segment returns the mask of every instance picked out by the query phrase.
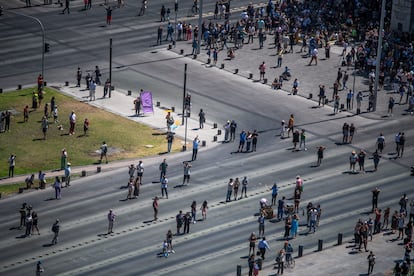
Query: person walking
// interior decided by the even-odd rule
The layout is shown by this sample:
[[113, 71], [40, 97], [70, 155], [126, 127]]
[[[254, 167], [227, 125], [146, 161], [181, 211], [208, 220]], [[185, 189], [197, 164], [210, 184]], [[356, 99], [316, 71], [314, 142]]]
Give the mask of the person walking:
[[374, 164], [374, 171], [377, 171], [379, 162], [380, 160], [380, 155], [378, 154], [378, 150], [377, 150], [373, 153], [372, 157]]
[[288, 122], [288, 138], [290, 138], [290, 133], [292, 132], [293, 134], [294, 130], [294, 116], [295, 115], [291, 114]]
[[60, 226], [59, 219], [56, 219], [55, 223], [52, 226], [52, 231], [54, 234], [51, 244], [53, 245], [57, 244], [58, 240], [58, 238], [60, 230]]
[[66, 9], [69, 15], [70, 13], [70, 7], [69, 9], [70, 2], [69, 0], [65, 0], [65, 7], [62, 11], [61, 14], [65, 14]]
[[168, 165], [165, 158], [164, 160], [163, 158], [163, 162], [159, 165], [160, 175], [160, 183], [162, 179], [165, 176], [167, 171]]
[[383, 134], [384, 133], [380, 133], [380, 134], [377, 138], [377, 143], [376, 141], [377, 147], [377, 152], [379, 152], [379, 154], [382, 154], [382, 152], [385, 146], [385, 138]]
[[242, 184], [242, 189], [240, 199], [243, 198], [243, 194], [244, 192], [244, 197], [247, 198], [247, 191], [248, 181], [247, 176], [244, 176], [244, 177], [241, 184]]
[[163, 28], [161, 25], [158, 27], [157, 34], [157, 45], [161, 45], [162, 43]]
[[38, 226], [38, 216], [37, 212], [33, 211], [32, 212], [31, 214], [32, 218], [32, 227], [31, 231], [33, 234], [35, 229], [36, 229], [39, 236], [40, 234]]
[[373, 252], [374, 251], [370, 251], [369, 255], [367, 256], [368, 264], [368, 275], [371, 275], [372, 274], [375, 263], [376, 256], [375, 255]]
[[321, 104], [321, 102], [323, 107], [325, 104], [325, 100], [326, 94], [325, 85], [320, 84], [319, 87], [319, 95], [318, 106], [322, 105]]
[[198, 139], [198, 135], [193, 139], [192, 146], [193, 144], [192, 160], [193, 161], [195, 161], [197, 157], [198, 150], [200, 142], [199, 137]]
[[277, 275], [282, 275], [284, 271], [284, 264], [286, 260], [286, 254], [284, 249], [281, 249], [278, 253], [278, 254], [276, 258], [276, 262], [278, 266], [277, 269]]
[[185, 183], [185, 181], [187, 181], [187, 185], [189, 184], [191, 172], [191, 168], [192, 166], [190, 162], [185, 161], [183, 162], [184, 170], [184, 175], [182, 185], [186, 184]]
[[9, 178], [12, 177], [14, 177], [14, 172], [16, 156], [15, 154], [11, 154], [11, 155], [8, 160], [9, 168], [8, 174]]
[[167, 249], [167, 253], [175, 253], [175, 251], [174, 251], [172, 243], [173, 235], [172, 231], [169, 229], [166, 234]]
[[267, 242], [265, 237], [263, 236], [261, 240], [259, 242], [258, 247], [260, 254], [261, 257], [264, 261], [265, 257], [266, 249], [267, 249], [271, 250], [270, 249], [268, 242]]
[[108, 147], [105, 141], [103, 141], [101, 146], [100, 149], [101, 153], [100, 155], [100, 159], [99, 164], [100, 162], [101, 164], [104, 157], [107, 165], [108, 162], [107, 155]]
[[167, 175], [164, 175], [161, 180], [161, 191], [163, 199], [164, 197], [164, 193], [165, 193], [167, 200], [168, 198], [168, 180], [166, 176]]
[[154, 214], [154, 221], [158, 219], [157, 215], [158, 216], [159, 205], [158, 200], [160, 199], [156, 196], [155, 196], [152, 203]]
[[107, 215], [108, 223], [108, 230], [107, 234], [109, 234], [113, 233], [113, 227], [115, 219], [115, 214], [112, 209], [110, 209]]

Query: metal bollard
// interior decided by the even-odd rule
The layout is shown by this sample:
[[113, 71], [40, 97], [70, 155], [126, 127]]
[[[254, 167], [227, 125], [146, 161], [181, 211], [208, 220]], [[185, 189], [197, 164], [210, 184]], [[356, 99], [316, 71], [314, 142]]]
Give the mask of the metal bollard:
[[217, 136], [213, 136], [213, 142], [217, 142]]
[[213, 123], [213, 128], [217, 128], [217, 123]]
[[313, 95], [312, 93], [309, 93], [309, 97], [307, 98], [312, 99]]
[[249, 73], [249, 77], [247, 78], [252, 79], [253, 77], [253, 73]]
[[22, 85], [20, 84], [19, 83], [17, 90], [21, 90], [22, 89]]
[[240, 69], [235, 69], [235, 72], [233, 73], [238, 74], [239, 70]]
[[87, 176], [86, 175], [86, 171], [84, 170], [82, 170], [81, 175], [83, 177]]
[[98, 166], [97, 169], [97, 173], [100, 173], [101, 171], [101, 166]]
[[132, 91], [130, 90], [128, 90], [127, 95], [130, 96], [132, 95]]
[[195, 54], [193, 57], [193, 59], [197, 59], [197, 55]]
[[206, 141], [204, 140], [202, 140], [202, 147], [205, 147], [206, 145]]
[[220, 69], [224, 69], [225, 66], [222, 62]]
[[69, 86], [69, 82], [67, 81], [65, 81], [65, 86]]
[[318, 242], [318, 251], [322, 251], [323, 249], [323, 240], [319, 239]]
[[1, 87], [0, 90], [0, 94], [3, 93], [3, 89]]
[[237, 276], [241, 276], [241, 265], [237, 265]]
[[338, 244], [336, 245], [342, 245], [343, 234], [342, 233], [338, 233]]
[[182, 55], [184, 54], [184, 50], [182, 48], [180, 51], [181, 56]]
[[172, 113], [173, 112], [175, 112], [175, 107], [173, 105], [171, 108]]
[[44, 80], [43, 86], [46, 87], [47, 86], [47, 82], [45, 81]]
[[268, 80], [267, 78], [264, 78], [263, 81], [264, 84], [267, 84]]
[[302, 257], [303, 255], [303, 249], [304, 249], [303, 245], [299, 245], [298, 250], [298, 257]]
[[157, 108], [158, 107], [160, 107], [160, 102], [158, 100], [156, 103]]
[[221, 135], [221, 130], [219, 128], [217, 131], [217, 135]]
[[207, 60], [207, 64], [210, 64], [211, 63], [211, 59], [209, 57]]

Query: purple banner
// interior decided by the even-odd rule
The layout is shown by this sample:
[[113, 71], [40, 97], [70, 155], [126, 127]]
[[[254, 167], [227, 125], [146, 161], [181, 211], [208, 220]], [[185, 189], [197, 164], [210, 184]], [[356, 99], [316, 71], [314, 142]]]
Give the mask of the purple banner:
[[149, 91], [144, 91], [140, 93], [140, 95], [142, 103], [142, 109], [144, 113], [152, 113], [154, 112], [153, 107], [152, 93]]

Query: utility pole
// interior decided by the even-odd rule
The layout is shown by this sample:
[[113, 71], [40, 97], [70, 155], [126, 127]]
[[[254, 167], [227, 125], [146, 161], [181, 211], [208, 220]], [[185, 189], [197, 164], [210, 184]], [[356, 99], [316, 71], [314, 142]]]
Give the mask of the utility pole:
[[112, 38], [110, 38], [110, 43], [109, 60], [109, 81], [110, 85], [109, 90], [109, 98], [111, 98], [111, 93], [113, 85], [112, 84]]
[[375, 113], [376, 109], [377, 103], [378, 88], [379, 76], [380, 66], [382, 51], [383, 31], [384, 27], [385, 9], [385, 0], [382, 0], [381, 7], [381, 12], [380, 25], [378, 31], [378, 45], [377, 49], [376, 66], [375, 74], [374, 93], [373, 110]]
[[183, 91], [183, 100], [182, 117], [182, 125], [184, 125], [185, 108], [186, 89], [187, 75], [187, 63], [185, 64], [184, 73], [184, 83], [183, 88], [184, 86]]
[[198, 34], [197, 39], [198, 43], [197, 48], [197, 52], [198, 56], [200, 54], [201, 46], [202, 27], [202, 22], [203, 4], [203, 0], [200, 0], [200, 4], [198, 12], [199, 12], [198, 27]]
[[178, 5], [178, 0], [175, 0], [174, 8], [175, 14], [175, 44], [178, 38], [177, 22]]

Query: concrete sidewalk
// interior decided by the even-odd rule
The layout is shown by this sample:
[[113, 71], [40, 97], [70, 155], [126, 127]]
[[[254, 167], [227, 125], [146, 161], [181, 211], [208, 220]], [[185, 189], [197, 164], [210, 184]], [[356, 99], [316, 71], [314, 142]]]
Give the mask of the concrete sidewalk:
[[[133, 101], [138, 95], [138, 91], [131, 92], [131, 96], [128, 96], [128, 91], [124, 91], [117, 89], [111, 92], [111, 98], [103, 98], [103, 86], [97, 86], [96, 93], [96, 101], [89, 101], [89, 91], [87, 91], [85, 86], [77, 87], [72, 83], [67, 86], [63, 83], [48, 83], [48, 86], [52, 87], [65, 94], [81, 101], [129, 119], [149, 126], [156, 130], [167, 131], [165, 115], [167, 114], [167, 110], [171, 110], [171, 106], [163, 106], [169, 103], [163, 103], [158, 99], [153, 98], [153, 107], [154, 113], [142, 114], [138, 116], [135, 115], [134, 105]], [[199, 151], [203, 151], [204, 148], [210, 148], [221, 143], [223, 136], [218, 135], [218, 129], [214, 127], [214, 122], [206, 121], [203, 129], [199, 129], [198, 113], [193, 111], [192, 117], [187, 118], [187, 132], [184, 124], [183, 126], [179, 125], [173, 130], [175, 136], [181, 139], [184, 147], [184, 141], [186, 141], [186, 154], [190, 155], [192, 150], [192, 141], [197, 135], [201, 141]], [[72, 166], [72, 175], [83, 174], [89, 175], [97, 173], [99, 166], [102, 171], [107, 171], [129, 166], [132, 163], [137, 163], [138, 159], [129, 160], [116, 161], [105, 164], [82, 166]], [[6, 178], [0, 179], [0, 185], [24, 182], [28, 175], [19, 175], [12, 178]], [[63, 170], [53, 170], [51, 171], [45, 171], [47, 178], [64, 175]], [[181, 113], [171, 112], [176, 122], [181, 122], [182, 118]], [[157, 102], [160, 102], [160, 107], [156, 106]], [[33, 172], [35, 175], [37, 180], [37, 172]], [[221, 129], [221, 125], [218, 125], [219, 129]], [[180, 109], [177, 106], [176, 111]], [[217, 141], [214, 140], [216, 136]]]
[[[365, 252], [362, 246], [362, 251], [355, 250], [353, 241], [348, 240], [339, 246], [333, 245], [327, 247], [321, 251], [304, 252], [304, 255], [300, 258], [297, 257], [297, 248], [294, 249], [295, 265], [294, 269], [286, 268], [283, 275], [292, 275], [303, 276], [307, 275], [320, 276], [327, 276], [325, 275], [335, 276], [368, 275], [368, 264], [367, 257], [370, 252]], [[376, 261], [372, 275], [381, 276], [392, 276], [395, 263], [401, 261], [404, 256], [404, 252], [402, 240], [396, 240], [397, 235], [387, 231], [374, 236], [373, 241], [369, 241], [367, 247], [369, 251], [373, 251], [376, 257]], [[272, 248], [265, 261], [262, 269], [259, 274], [272, 276], [279, 275], [274, 267], [276, 254], [275, 252], [279, 248]], [[242, 275], [247, 275], [248, 270], [247, 264], [243, 264], [243, 271]], [[317, 249], [317, 245], [315, 245], [315, 250]]]

